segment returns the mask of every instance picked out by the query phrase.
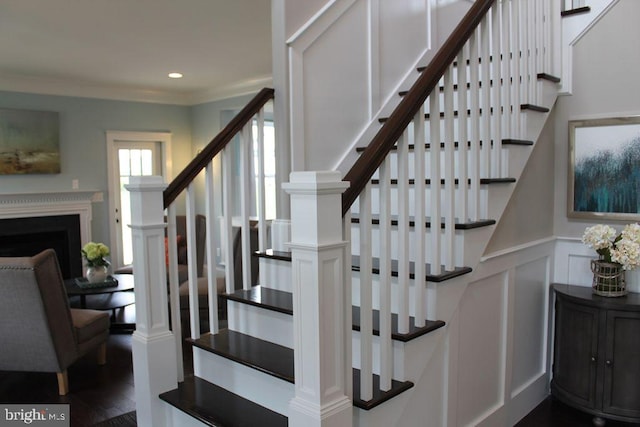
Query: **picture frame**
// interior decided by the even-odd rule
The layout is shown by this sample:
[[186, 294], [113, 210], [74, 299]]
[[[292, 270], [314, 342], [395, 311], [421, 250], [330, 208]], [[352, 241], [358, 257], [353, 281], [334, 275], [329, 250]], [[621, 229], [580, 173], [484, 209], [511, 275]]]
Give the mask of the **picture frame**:
[[569, 121], [568, 215], [573, 218], [605, 220], [625, 220], [640, 221], [640, 116], [623, 117]]
[[11, 109], [0, 108], [0, 175], [45, 174], [57, 174], [61, 172], [59, 146], [60, 132], [59, 116], [58, 112]]

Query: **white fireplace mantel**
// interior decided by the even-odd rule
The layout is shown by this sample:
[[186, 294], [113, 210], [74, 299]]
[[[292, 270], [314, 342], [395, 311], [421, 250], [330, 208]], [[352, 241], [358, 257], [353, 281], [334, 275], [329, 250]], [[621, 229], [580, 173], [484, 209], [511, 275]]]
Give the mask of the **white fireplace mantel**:
[[79, 214], [81, 241], [83, 245], [91, 240], [92, 202], [99, 200], [103, 193], [96, 191], [73, 191], [69, 192], [26, 193], [0, 194], [0, 219], [46, 216], [69, 215]]

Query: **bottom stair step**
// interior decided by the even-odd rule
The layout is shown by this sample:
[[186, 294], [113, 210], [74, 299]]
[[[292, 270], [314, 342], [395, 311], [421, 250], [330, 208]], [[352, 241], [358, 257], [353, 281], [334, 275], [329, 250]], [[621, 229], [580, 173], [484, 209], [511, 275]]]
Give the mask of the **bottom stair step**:
[[[294, 370], [294, 355], [293, 350], [285, 347], [228, 329], [221, 329], [218, 334], [205, 333], [198, 339], [186, 339], [188, 343], [198, 348], [252, 368], [290, 383], [294, 382], [293, 374]], [[358, 398], [354, 398], [353, 404], [357, 407], [368, 410], [373, 408], [414, 386], [411, 381], [393, 381], [391, 390], [385, 391], [379, 390], [379, 376], [373, 374], [374, 393], [372, 400], [364, 401]], [[353, 376], [354, 396], [359, 396], [360, 373], [359, 369], [353, 369]]]
[[209, 426], [222, 427], [235, 427], [250, 426], [273, 427], [288, 426], [288, 418], [254, 403], [226, 390], [197, 377], [190, 376], [185, 378], [183, 383], [179, 383], [178, 388], [161, 394], [161, 399]]

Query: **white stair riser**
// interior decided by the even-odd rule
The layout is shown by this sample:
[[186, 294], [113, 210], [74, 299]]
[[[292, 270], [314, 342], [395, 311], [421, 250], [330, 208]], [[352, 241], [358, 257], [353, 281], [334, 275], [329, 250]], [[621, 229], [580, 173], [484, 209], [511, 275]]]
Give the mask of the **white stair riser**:
[[[464, 264], [465, 234], [460, 230], [456, 230], [455, 237], [455, 245], [456, 249], [455, 260], [455, 264], [459, 266]], [[371, 231], [371, 241], [372, 257], [380, 258], [380, 252], [381, 248], [380, 241], [380, 231], [377, 225], [373, 225]], [[351, 231], [351, 239], [352, 255], [360, 255], [360, 231], [358, 225], [354, 224]], [[393, 227], [391, 231], [391, 240], [390, 251], [391, 259], [397, 259], [398, 247], [398, 237], [397, 227]], [[410, 261], [416, 261], [415, 258], [416, 239], [415, 232], [412, 231], [409, 236], [409, 247]], [[429, 247], [430, 237], [432, 234], [432, 229], [427, 229], [426, 236], [426, 244], [427, 250], [425, 250], [426, 258], [423, 262], [431, 263], [431, 251]], [[444, 236], [444, 231], [440, 229], [440, 234]], [[444, 248], [442, 248], [442, 256], [444, 253]]]
[[[398, 185], [393, 185], [390, 189], [390, 207], [391, 215], [399, 215], [398, 192]], [[373, 214], [379, 213], [380, 199], [380, 193], [378, 185], [371, 187], [371, 210]], [[455, 199], [454, 208], [459, 207], [463, 196], [466, 197], [468, 202], [468, 206], [472, 206], [470, 198], [471, 196], [468, 191], [462, 191], [457, 185], [454, 190], [454, 195]], [[408, 212], [412, 217], [415, 210], [415, 191], [412, 185], [408, 187]], [[444, 201], [448, 190], [442, 188], [440, 193], [441, 207], [441, 215], [446, 215], [449, 213], [447, 207]], [[431, 191], [429, 187], [425, 188], [425, 207], [427, 216], [429, 216], [431, 207]], [[357, 214], [360, 212], [360, 204], [359, 199], [352, 205], [352, 213]], [[455, 217], [460, 217], [461, 213], [457, 210], [453, 212]], [[481, 192], [488, 185], [480, 185]], [[479, 218], [486, 218], [481, 210]], [[467, 215], [472, 215], [471, 207]]]
[[[424, 335], [408, 342], [392, 341], [393, 351], [393, 370], [392, 375], [393, 379], [401, 381], [410, 380], [418, 378], [424, 366], [424, 359], [428, 358], [442, 336], [442, 328]], [[361, 361], [360, 332], [353, 330], [352, 337], [352, 359], [353, 367], [359, 369]], [[376, 375], [380, 373], [380, 338], [377, 336], [373, 336], [371, 353], [373, 364], [373, 371]]]
[[260, 258], [259, 263], [260, 273], [260, 277], [264, 279], [264, 283], [260, 283], [263, 287], [278, 290], [289, 292], [293, 291], [291, 270], [290, 266], [291, 262], [281, 260], [266, 258]]
[[214, 354], [194, 347], [194, 371], [195, 375], [280, 414], [288, 416], [288, 403], [294, 396], [294, 384], [288, 382]]
[[202, 427], [203, 423], [193, 417], [189, 415], [185, 412], [165, 402], [166, 406], [166, 418], [168, 427]]
[[284, 346], [289, 348], [293, 348], [293, 333], [292, 316], [287, 314], [282, 313], [247, 304], [229, 300], [227, 301], [228, 319], [228, 329], [235, 331]]
[[[398, 176], [398, 154], [395, 150], [390, 153], [390, 163], [391, 167], [390, 172], [390, 177], [395, 180]], [[408, 153], [407, 170], [407, 174], [410, 179], [416, 178], [415, 169], [415, 154], [413, 150]], [[431, 177], [431, 163], [430, 159], [432, 150], [426, 150], [424, 157], [424, 173], [423, 178], [427, 177]], [[445, 156], [444, 149], [441, 149], [440, 154], [440, 178], [443, 179], [448, 168], [444, 159]], [[454, 175], [456, 178], [460, 176], [459, 163], [460, 150], [456, 148], [454, 152]], [[467, 164], [470, 164], [472, 157], [470, 150], [467, 148]], [[508, 155], [507, 146], [502, 149], [502, 158], [505, 159]], [[374, 179], [380, 179], [379, 171], [376, 171], [372, 177]], [[488, 173], [483, 173], [482, 176], [488, 176]], [[469, 169], [467, 166], [467, 176], [469, 173]], [[414, 142], [411, 138], [409, 141]], [[484, 148], [479, 151], [483, 152]]]

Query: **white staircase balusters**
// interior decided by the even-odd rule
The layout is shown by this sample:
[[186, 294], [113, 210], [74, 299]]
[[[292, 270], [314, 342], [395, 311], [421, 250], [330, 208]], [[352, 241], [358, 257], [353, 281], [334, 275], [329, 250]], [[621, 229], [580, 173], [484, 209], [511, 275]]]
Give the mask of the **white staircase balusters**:
[[392, 309], [391, 304], [391, 260], [392, 256], [391, 243], [390, 184], [391, 180], [391, 159], [388, 155], [379, 168], [380, 185], [379, 190], [379, 237], [380, 247], [378, 280], [379, 284], [379, 314], [380, 322], [379, 329], [380, 351], [380, 389], [385, 391], [391, 388], [393, 368], [393, 352], [391, 334], [392, 329], [391, 320]]
[[[457, 67], [456, 73], [458, 85], [458, 89], [456, 93], [459, 107], [459, 119], [457, 123], [458, 147], [457, 151], [458, 163], [458, 176], [460, 188], [468, 188], [467, 185], [469, 172], [468, 167], [468, 143], [469, 111], [468, 90], [466, 90], [466, 85], [468, 81], [468, 65]], [[469, 199], [467, 191], [461, 191], [461, 195], [457, 200], [456, 215], [461, 222], [466, 222], [469, 218]], [[468, 46], [465, 46], [458, 55], [456, 60], [458, 64], [467, 64], [469, 59], [468, 50]]]
[[[491, 128], [492, 123], [491, 118], [491, 86], [492, 82], [491, 69], [491, 56], [490, 43], [491, 39], [490, 22], [490, 13], [487, 14], [479, 25], [481, 34], [480, 40], [480, 76], [482, 83], [480, 106], [481, 106], [480, 116], [481, 124], [481, 138], [482, 144], [480, 152], [481, 158], [480, 174], [482, 178], [488, 178], [492, 177], [491, 162], [491, 139], [492, 135]], [[494, 80], [493, 85], [497, 84]], [[494, 61], [498, 59], [493, 58]]]
[[[443, 136], [444, 146], [444, 195], [442, 196], [444, 208], [444, 246], [443, 253], [444, 269], [449, 271], [455, 269], [455, 225], [456, 203], [456, 173], [454, 159], [455, 146], [454, 133], [454, 117], [453, 98], [454, 94], [453, 81], [453, 63], [445, 72], [443, 81], [444, 89], [444, 132]], [[441, 217], [432, 217], [432, 229], [435, 234], [439, 234], [441, 225]], [[466, 182], [459, 182], [459, 191], [462, 195], [466, 193]], [[461, 111], [467, 107], [459, 104], [459, 120], [464, 120], [464, 115]], [[466, 67], [466, 64], [458, 64], [459, 67]]]
[[359, 205], [359, 217], [360, 259], [359, 272], [360, 294], [360, 337], [361, 371], [360, 384], [361, 398], [366, 401], [371, 399], [373, 395], [372, 372], [373, 374], [373, 357], [372, 353], [373, 339], [372, 311], [373, 307], [372, 270], [372, 263], [371, 224], [372, 220], [371, 215], [371, 186], [369, 183], [358, 199]]
[[415, 211], [414, 228], [415, 244], [414, 249], [415, 253], [414, 282], [414, 291], [413, 304], [415, 323], [415, 327], [421, 327], [425, 325], [426, 316], [425, 297], [425, 280], [426, 274], [425, 263], [427, 258], [426, 250], [427, 246], [426, 213], [426, 208], [425, 161], [426, 157], [425, 146], [426, 138], [424, 120], [424, 108], [421, 108], [415, 116], [413, 121], [414, 137], [414, 153], [413, 157], [414, 163], [415, 184], [414, 201]]
[[234, 166], [233, 162], [232, 147], [228, 145], [222, 150], [222, 192], [223, 216], [221, 220], [221, 231], [223, 244], [222, 245], [224, 256], [225, 282], [226, 292], [230, 293], [234, 292], [236, 287], [234, 269], [234, 265], [235, 257], [233, 249], [233, 230], [232, 223], [233, 211], [232, 196], [235, 192], [233, 186], [232, 181]]
[[491, 49], [492, 61], [490, 61], [491, 77], [494, 84], [488, 84], [493, 112], [487, 111], [487, 113], [491, 115], [492, 147], [487, 140], [487, 149], [490, 149], [491, 155], [491, 172], [487, 177], [502, 178], [501, 158], [502, 156], [502, 129], [503, 115], [501, 102], [502, 100], [502, 77], [501, 70], [503, 61], [508, 61], [507, 57], [502, 58], [501, 39], [501, 26], [500, 7], [497, 5], [491, 9], [490, 17], [491, 21]]
[[480, 195], [481, 162], [480, 155], [482, 134], [479, 114], [480, 104], [480, 75], [479, 62], [480, 54], [479, 50], [480, 32], [478, 28], [471, 36], [468, 43], [469, 47], [469, 57], [470, 69], [469, 76], [470, 80], [469, 101], [470, 106], [469, 127], [469, 153], [470, 157], [469, 162], [469, 176], [470, 180], [469, 193], [469, 197], [471, 208], [471, 216], [468, 218], [475, 221], [481, 219]]
[[174, 334], [176, 354], [178, 381], [182, 381], [184, 378], [182, 337], [180, 313], [179, 288], [179, 281], [177, 267], [178, 262], [177, 247], [176, 216], [176, 212], [175, 205], [170, 205], [167, 209], [167, 238], [165, 244], [167, 245], [166, 249], [168, 257], [168, 264], [167, 269], [169, 289], [170, 315], [172, 330]]
[[185, 201], [186, 209], [186, 226], [188, 279], [189, 299], [189, 313], [191, 338], [196, 339], [200, 337], [200, 317], [199, 312], [198, 289], [197, 259], [196, 242], [195, 219], [196, 215], [195, 202], [195, 184], [191, 183], [187, 188]]
[[251, 203], [251, 197], [253, 194], [253, 152], [252, 123], [248, 122], [244, 127], [240, 133], [240, 190], [240, 217], [242, 256], [242, 280], [243, 289], [247, 290], [251, 288], [252, 284], [251, 263], [250, 220], [252, 204]]
[[206, 234], [206, 248], [210, 248], [206, 252], [208, 303], [208, 311], [210, 330], [213, 334], [218, 333], [219, 329], [218, 308], [217, 273], [215, 267], [217, 264], [215, 251], [211, 249], [219, 247], [216, 238], [216, 233], [214, 232], [216, 225], [214, 206], [215, 201], [214, 190], [214, 177], [213, 162], [209, 162], [205, 170], [205, 204], [206, 230], [210, 230]]
[[409, 225], [409, 174], [408, 176], [409, 162], [408, 132], [406, 129], [397, 143], [398, 183], [398, 224], [397, 228], [398, 244], [397, 254], [395, 258], [397, 261], [397, 278], [398, 286], [400, 290], [398, 294], [398, 331], [406, 334], [409, 330], [409, 294], [410, 274], [409, 267], [411, 258], [409, 240], [410, 236]]
[[[430, 210], [429, 215], [431, 219], [432, 230], [436, 230], [438, 227], [434, 228], [434, 224], [439, 223], [442, 215], [440, 191], [441, 193], [441, 183], [440, 179], [441, 175], [440, 156], [441, 151], [440, 144], [440, 119], [439, 115], [440, 107], [439, 97], [437, 93], [432, 93], [429, 97], [429, 117], [430, 139], [430, 149], [429, 153], [430, 163]], [[441, 236], [439, 232], [433, 232], [431, 234], [430, 261], [432, 274], [440, 274], [441, 270]]]

